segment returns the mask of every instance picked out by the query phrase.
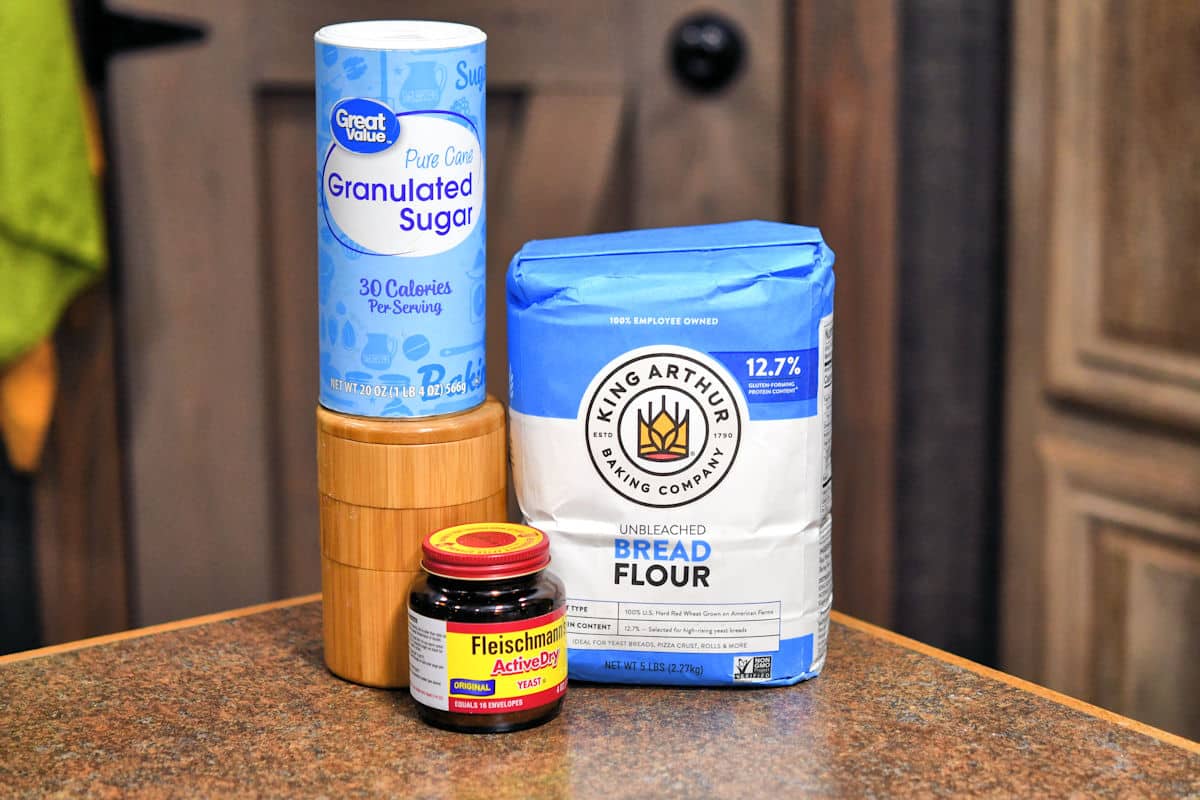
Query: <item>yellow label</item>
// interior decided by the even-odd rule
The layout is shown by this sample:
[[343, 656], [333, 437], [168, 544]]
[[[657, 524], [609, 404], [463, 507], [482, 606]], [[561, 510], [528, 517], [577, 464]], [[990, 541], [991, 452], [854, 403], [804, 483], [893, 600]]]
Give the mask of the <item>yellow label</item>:
[[449, 711], [464, 713], [503, 713], [533, 708], [554, 702], [566, 691], [567, 659], [564, 608], [533, 619], [504, 623], [475, 624], [446, 622], [445, 651]]

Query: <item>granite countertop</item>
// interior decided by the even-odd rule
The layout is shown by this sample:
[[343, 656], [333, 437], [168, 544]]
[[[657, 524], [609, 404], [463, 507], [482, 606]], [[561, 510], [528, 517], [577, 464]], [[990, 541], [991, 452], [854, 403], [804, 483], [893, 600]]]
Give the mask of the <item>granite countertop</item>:
[[571, 686], [562, 716], [543, 727], [511, 734], [476, 736], [445, 732], [422, 725], [406, 692], [369, 689], [341, 681], [323, 667], [319, 601], [305, 599], [0, 659], [0, 796], [393, 796], [478, 798], [583, 797], [754, 797], [811, 794], [854, 797], [911, 794], [1200, 796], [1200, 746], [996, 673], [845, 617], [835, 616], [827, 666], [820, 678], [794, 687], [754, 690]]

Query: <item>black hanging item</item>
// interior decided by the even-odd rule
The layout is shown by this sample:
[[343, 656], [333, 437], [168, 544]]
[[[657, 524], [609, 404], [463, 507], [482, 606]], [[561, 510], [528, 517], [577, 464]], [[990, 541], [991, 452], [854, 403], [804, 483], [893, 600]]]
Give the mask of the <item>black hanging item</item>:
[[99, 83], [103, 77], [105, 65], [109, 58], [124, 52], [191, 43], [203, 40], [208, 32], [204, 26], [187, 21], [135, 16], [108, 9], [102, 0], [85, 0], [77, 9], [77, 26], [80, 36], [85, 71], [92, 85]]

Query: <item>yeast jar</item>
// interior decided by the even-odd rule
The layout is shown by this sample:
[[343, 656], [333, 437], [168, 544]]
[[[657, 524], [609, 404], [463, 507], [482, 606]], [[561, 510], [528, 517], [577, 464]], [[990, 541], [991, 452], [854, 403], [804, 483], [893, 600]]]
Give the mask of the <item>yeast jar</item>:
[[422, 576], [415, 581], [409, 596], [409, 646], [410, 690], [423, 720], [435, 726], [465, 732], [493, 733], [529, 728], [552, 719], [561, 709], [567, 686], [565, 592], [561, 582], [545, 570], [550, 561], [547, 536], [537, 528], [507, 523], [480, 523], [450, 527], [430, 534], [423, 543]]

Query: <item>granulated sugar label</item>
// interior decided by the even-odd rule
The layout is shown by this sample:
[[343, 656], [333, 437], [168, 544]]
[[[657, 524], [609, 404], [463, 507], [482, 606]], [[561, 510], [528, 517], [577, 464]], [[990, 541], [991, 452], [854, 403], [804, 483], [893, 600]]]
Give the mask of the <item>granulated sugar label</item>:
[[455, 412], [473, 407], [484, 401], [485, 231], [485, 92], [484, 35], [478, 29], [449, 23], [388, 21], [338, 24], [316, 33], [318, 174], [320, 402], [329, 409], [353, 414], [384, 417], [411, 417]]
[[523, 517], [549, 535], [555, 570], [566, 586], [570, 677], [592, 681], [716, 685], [781, 685], [815, 676], [823, 665], [832, 595], [830, 548], [833, 256], [815, 229], [762, 222], [644, 231], [528, 243], [513, 260], [508, 281], [513, 474]]

